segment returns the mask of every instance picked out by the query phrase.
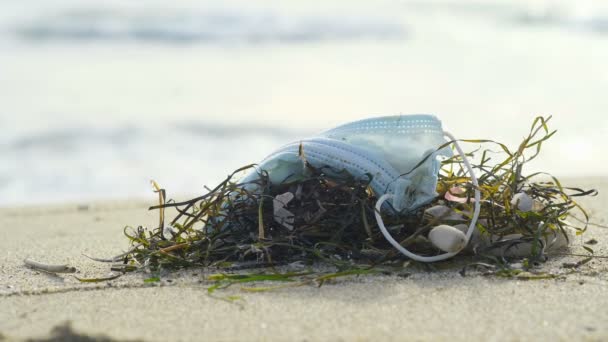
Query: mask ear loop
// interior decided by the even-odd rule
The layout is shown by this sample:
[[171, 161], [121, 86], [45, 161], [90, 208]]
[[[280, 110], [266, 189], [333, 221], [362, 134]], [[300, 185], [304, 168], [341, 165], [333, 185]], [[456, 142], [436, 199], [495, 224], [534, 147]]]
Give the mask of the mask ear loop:
[[[434, 262], [444, 260], [452, 257], [458, 254], [461, 251], [446, 253], [434, 256], [421, 256], [411, 252], [399, 244], [391, 235], [386, 228], [381, 216], [381, 208], [383, 203], [389, 199], [394, 198], [394, 194], [384, 194], [377, 202], [375, 208], [375, 214], [376, 220], [381, 231], [387, 241], [403, 254], [414, 260], [424, 262]], [[466, 234], [466, 242], [463, 246], [467, 245], [474, 231], [480, 212], [480, 194], [478, 180], [468, 159], [458, 143], [454, 136], [447, 132], [443, 134], [454, 143], [456, 149], [462, 158], [465, 166], [469, 174], [475, 190], [474, 199], [475, 197], [475, 206], [472, 219]]]

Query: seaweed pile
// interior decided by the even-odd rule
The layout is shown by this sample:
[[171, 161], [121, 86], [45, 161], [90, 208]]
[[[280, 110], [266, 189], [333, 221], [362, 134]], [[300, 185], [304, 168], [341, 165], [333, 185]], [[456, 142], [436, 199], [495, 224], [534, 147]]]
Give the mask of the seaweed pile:
[[[124, 271], [139, 269], [155, 270], [174, 269], [197, 266], [224, 269], [274, 266], [297, 262], [308, 264], [323, 262], [336, 266], [339, 270], [366, 269], [403, 262], [404, 258], [384, 238], [374, 220], [374, 207], [377, 199], [369, 187], [370, 179], [357, 179], [345, 172], [328, 176], [323, 168], [309, 167], [310, 171], [305, 179], [273, 185], [264, 170], [259, 170], [260, 176], [256, 183], [263, 191], [249, 192], [237, 179], [239, 173], [256, 166], [250, 165], [237, 170], [218, 185], [203, 195], [186, 201], [167, 200], [166, 191], [153, 181], [160, 203], [150, 209], [159, 211], [159, 226], [153, 229], [126, 227], [124, 232], [132, 244], [131, 249], [114, 260], [121, 262], [113, 268]], [[482, 256], [491, 256], [491, 260], [504, 260], [509, 257], [509, 248], [522, 244], [529, 246], [519, 257], [532, 261], [544, 261], [547, 243], [559, 237], [568, 241], [571, 230], [581, 235], [587, 229], [588, 215], [577, 203], [575, 197], [596, 195], [597, 191], [565, 187], [554, 177], [545, 173], [524, 174], [524, 166], [539, 155], [543, 144], [555, 134], [547, 125], [550, 118], [537, 117], [528, 134], [515, 150], [491, 140], [461, 140], [477, 147], [468, 154], [478, 175], [479, 187], [482, 195], [481, 212], [476, 234], [482, 243], [461, 253]], [[415, 211], [382, 216], [394, 238], [409, 249], [420, 254], [433, 255], [441, 252], [426, 239], [427, 231], [439, 224], [469, 224], [472, 208], [473, 186], [465, 172], [462, 158], [456, 155], [443, 161], [437, 188], [438, 196], [430, 203]], [[580, 226], [574, 226], [567, 220], [577, 209], [581, 215]], [[439, 207], [445, 214], [436, 215]], [[176, 212], [169, 220], [168, 212]]]

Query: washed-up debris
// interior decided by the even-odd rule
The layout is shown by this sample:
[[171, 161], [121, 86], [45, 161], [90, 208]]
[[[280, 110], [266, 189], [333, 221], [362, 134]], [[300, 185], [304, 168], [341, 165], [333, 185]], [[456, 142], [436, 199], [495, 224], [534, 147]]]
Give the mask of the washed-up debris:
[[49, 273], [74, 273], [77, 271], [75, 267], [72, 267], [64, 264], [60, 265], [45, 264], [35, 261], [28, 259], [24, 259], [24, 264], [29, 267], [36, 270], [43, 271]]
[[[155, 183], [155, 190], [159, 195], [159, 204], [149, 209], [159, 211], [159, 227], [151, 229], [142, 226], [125, 228], [125, 233], [133, 247], [119, 259], [123, 269], [154, 271], [190, 267], [212, 267], [222, 270], [243, 264], [263, 267], [301, 263], [308, 265], [317, 262], [333, 265], [340, 272], [351, 270], [371, 270], [403, 263], [404, 256], [398, 253], [384, 237], [375, 221], [377, 196], [370, 185], [373, 175], [365, 179], [358, 178], [346, 171], [316, 167], [306, 164], [306, 172], [294, 179], [287, 173], [281, 183], [271, 182], [269, 173], [260, 169], [259, 177], [246, 186], [238, 181], [238, 174], [256, 167], [250, 165], [237, 170], [217, 186], [201, 196], [185, 201], [166, 201], [165, 191]], [[555, 132], [548, 129], [549, 118], [538, 117], [534, 122], [528, 135], [515, 150], [493, 140], [461, 140], [476, 146], [476, 150], [467, 153], [478, 176], [478, 187], [473, 185], [467, 173], [462, 156], [456, 155], [442, 160], [434, 199], [412, 211], [404, 211], [385, 216], [386, 228], [399, 244], [419, 254], [431, 256], [446, 252], [458, 252], [482, 258], [493, 272], [501, 271], [508, 259], [527, 260], [526, 266], [546, 260], [546, 255], [568, 245], [573, 236], [582, 234], [587, 230], [588, 215], [576, 201], [577, 197], [596, 195], [596, 191], [563, 186], [557, 178], [542, 173], [524, 174], [524, 166], [539, 155], [542, 146]], [[467, 241], [466, 234], [473, 215], [475, 190], [479, 191], [480, 214], [473, 233]], [[545, 275], [530, 273], [527, 268], [517, 274], [518, 279], [552, 278]], [[582, 224], [577, 226], [567, 220], [576, 211], [583, 216]], [[175, 210], [175, 215], [165, 225], [168, 210]], [[236, 279], [220, 278], [232, 284]], [[515, 275], [505, 271], [504, 275]]]

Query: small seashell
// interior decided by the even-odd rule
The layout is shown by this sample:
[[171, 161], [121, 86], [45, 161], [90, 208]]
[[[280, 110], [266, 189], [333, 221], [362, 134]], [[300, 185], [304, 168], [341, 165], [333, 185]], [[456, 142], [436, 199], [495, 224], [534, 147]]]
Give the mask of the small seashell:
[[294, 194], [290, 192], [286, 192], [286, 193], [278, 195], [273, 199], [274, 214], [274, 218], [276, 222], [282, 225], [289, 230], [293, 230], [294, 226], [295, 218], [293, 214], [289, 210], [285, 209], [285, 205], [286, 205], [294, 198]]
[[520, 192], [520, 193], [515, 194], [512, 199], [511, 202], [512, 207], [523, 212], [528, 212], [532, 210], [534, 206], [534, 201], [529, 195], [524, 192]]
[[465, 197], [459, 197], [455, 195], [461, 195], [466, 193], [465, 189], [460, 187], [451, 187], [446, 193], [444, 197], [447, 200], [452, 202], [463, 203], [467, 203], [468, 199]]
[[454, 227], [446, 225], [440, 225], [433, 228], [429, 233], [428, 237], [434, 246], [445, 252], [458, 252], [466, 246], [466, 235], [461, 231]]
[[[288, 204], [294, 197], [294, 194], [290, 192], [285, 192], [285, 193], [278, 195], [275, 197], [275, 201], [277, 201], [279, 206], [284, 206]], [[277, 205], [276, 202], [275, 205]]]
[[545, 209], [546, 206], [542, 202], [538, 200], [534, 200], [533, 204], [532, 211], [537, 212], [539, 212]]

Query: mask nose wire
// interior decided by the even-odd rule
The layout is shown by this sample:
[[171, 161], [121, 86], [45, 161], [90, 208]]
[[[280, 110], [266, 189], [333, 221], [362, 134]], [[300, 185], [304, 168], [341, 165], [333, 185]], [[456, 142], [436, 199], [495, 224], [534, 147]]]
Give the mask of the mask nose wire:
[[[381, 231], [387, 241], [403, 254], [414, 260], [424, 262], [434, 262], [444, 260], [452, 257], [458, 254], [460, 251], [442, 254], [434, 256], [421, 256], [411, 252], [399, 244], [391, 235], [385, 226], [381, 216], [381, 208], [383, 203], [387, 200], [396, 197], [392, 194], [385, 194], [378, 199], [375, 208], [375, 214], [376, 220]], [[467, 245], [474, 231], [480, 212], [480, 194], [478, 181], [473, 171], [473, 169], [467, 157], [456, 140], [453, 135], [448, 132], [444, 132], [444, 135], [453, 142], [456, 149], [462, 158], [465, 166], [470, 176], [474, 189], [475, 206], [472, 219], [466, 234], [466, 242], [463, 246]]]

